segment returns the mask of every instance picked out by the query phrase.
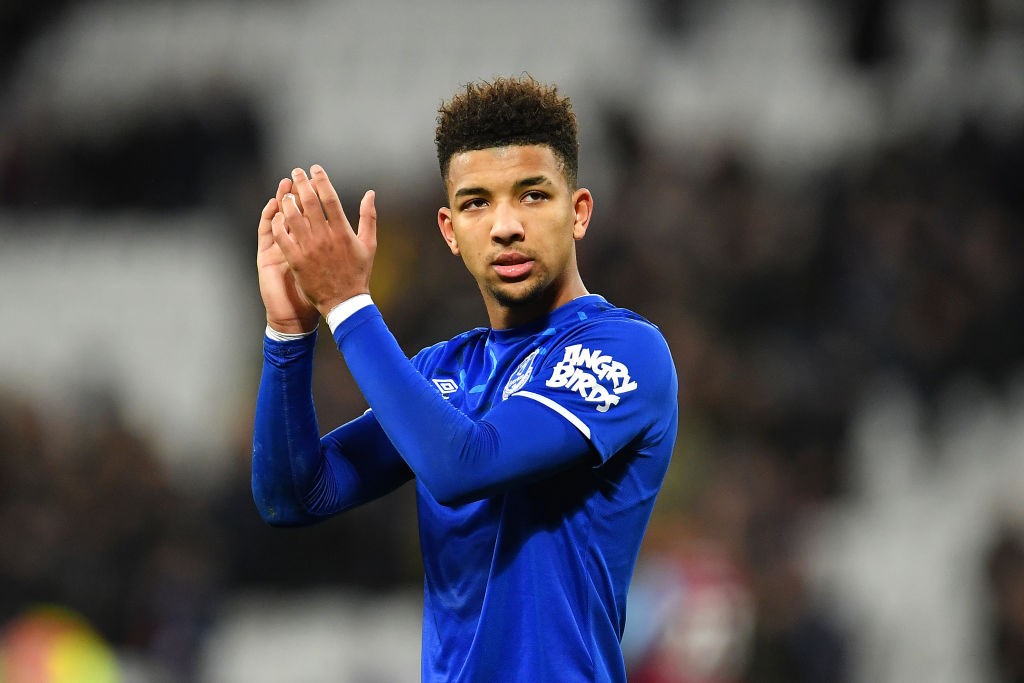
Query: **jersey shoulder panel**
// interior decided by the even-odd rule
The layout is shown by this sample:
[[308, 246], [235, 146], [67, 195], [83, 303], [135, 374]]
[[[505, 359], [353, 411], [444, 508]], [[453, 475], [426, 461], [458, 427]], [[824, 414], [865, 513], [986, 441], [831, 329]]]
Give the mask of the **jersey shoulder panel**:
[[624, 309], [610, 308], [588, 316], [579, 322], [562, 329], [545, 342], [545, 353], [529, 379], [516, 394], [538, 401], [559, 412], [584, 432], [605, 459], [629, 444], [638, 445], [663, 438], [674, 429], [678, 412], [676, 371], [668, 345], [658, 328], [642, 317]]

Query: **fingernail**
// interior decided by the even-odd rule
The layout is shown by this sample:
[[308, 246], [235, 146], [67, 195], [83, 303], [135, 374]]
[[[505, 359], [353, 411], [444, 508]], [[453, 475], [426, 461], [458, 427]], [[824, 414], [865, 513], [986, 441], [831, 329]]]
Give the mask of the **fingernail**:
[[284, 199], [289, 200], [295, 201], [295, 195], [291, 193], [287, 193], [284, 195]]
[[295, 168], [292, 172], [292, 178], [296, 180], [301, 178], [303, 174], [303, 172], [301, 168]]
[[315, 174], [320, 174], [324, 172], [324, 169], [318, 164], [313, 164], [311, 168], [311, 171]]

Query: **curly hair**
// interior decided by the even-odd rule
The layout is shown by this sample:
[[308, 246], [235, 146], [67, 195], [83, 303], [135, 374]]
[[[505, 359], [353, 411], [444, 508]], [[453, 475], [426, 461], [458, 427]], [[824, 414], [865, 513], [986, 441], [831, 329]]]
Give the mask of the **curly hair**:
[[556, 86], [538, 82], [531, 75], [519, 77], [497, 78], [490, 82], [469, 83], [440, 107], [437, 118], [435, 141], [442, 179], [447, 181], [450, 162], [454, 155], [462, 152], [501, 146], [538, 144], [549, 146], [561, 164], [563, 172], [571, 188], [575, 188], [578, 170], [578, 127], [570, 99], [559, 94]]

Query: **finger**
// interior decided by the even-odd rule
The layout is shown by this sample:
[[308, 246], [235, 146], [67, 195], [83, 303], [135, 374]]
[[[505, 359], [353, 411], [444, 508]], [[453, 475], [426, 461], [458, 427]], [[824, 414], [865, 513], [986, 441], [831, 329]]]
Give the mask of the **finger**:
[[312, 228], [324, 227], [326, 222], [316, 192], [304, 170], [296, 167], [292, 172], [292, 192], [298, 197], [300, 210], [305, 209], [304, 214], [309, 221]]
[[303, 214], [297, 198], [295, 194], [290, 192], [284, 195], [282, 206], [282, 212], [285, 230], [296, 243], [300, 243], [309, 236], [310, 230], [309, 222]]
[[261, 213], [258, 229], [258, 248], [262, 250], [269, 247], [273, 242], [272, 227], [271, 223], [274, 216], [278, 211], [278, 203], [276, 198], [270, 198]]
[[315, 164], [311, 167], [313, 185], [316, 190], [321, 205], [328, 222], [332, 227], [339, 228], [350, 226], [339, 197], [322, 166]]
[[272, 220], [274, 215], [279, 211], [278, 199], [271, 197], [261, 211], [259, 229], [261, 233], [265, 231], [269, 232], [270, 228], [270, 223]]
[[293, 237], [288, 231], [286, 224], [286, 218], [282, 212], [276, 212], [271, 221], [271, 229], [273, 240], [281, 250], [289, 264], [293, 261], [294, 257], [298, 256], [298, 246]]
[[288, 178], [282, 178], [279, 182], [275, 198], [279, 206], [281, 203], [285, 194], [291, 191], [292, 180]]
[[[279, 209], [283, 206], [284, 196], [290, 192], [294, 194], [293, 182], [290, 178], [282, 178], [279, 182], [276, 198]], [[301, 211], [302, 206], [300, 201], [299, 206]]]
[[366, 245], [372, 248], [376, 248], [377, 214], [375, 206], [375, 191], [369, 189], [364, 195], [360, 203], [359, 211], [358, 238]]

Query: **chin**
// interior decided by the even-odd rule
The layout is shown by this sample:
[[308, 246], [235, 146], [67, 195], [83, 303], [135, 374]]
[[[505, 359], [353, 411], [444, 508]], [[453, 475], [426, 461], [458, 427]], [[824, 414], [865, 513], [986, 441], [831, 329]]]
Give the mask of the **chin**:
[[501, 305], [508, 308], [514, 308], [534, 304], [542, 300], [547, 291], [542, 282], [528, 280], [520, 283], [496, 285], [489, 288], [491, 296]]

